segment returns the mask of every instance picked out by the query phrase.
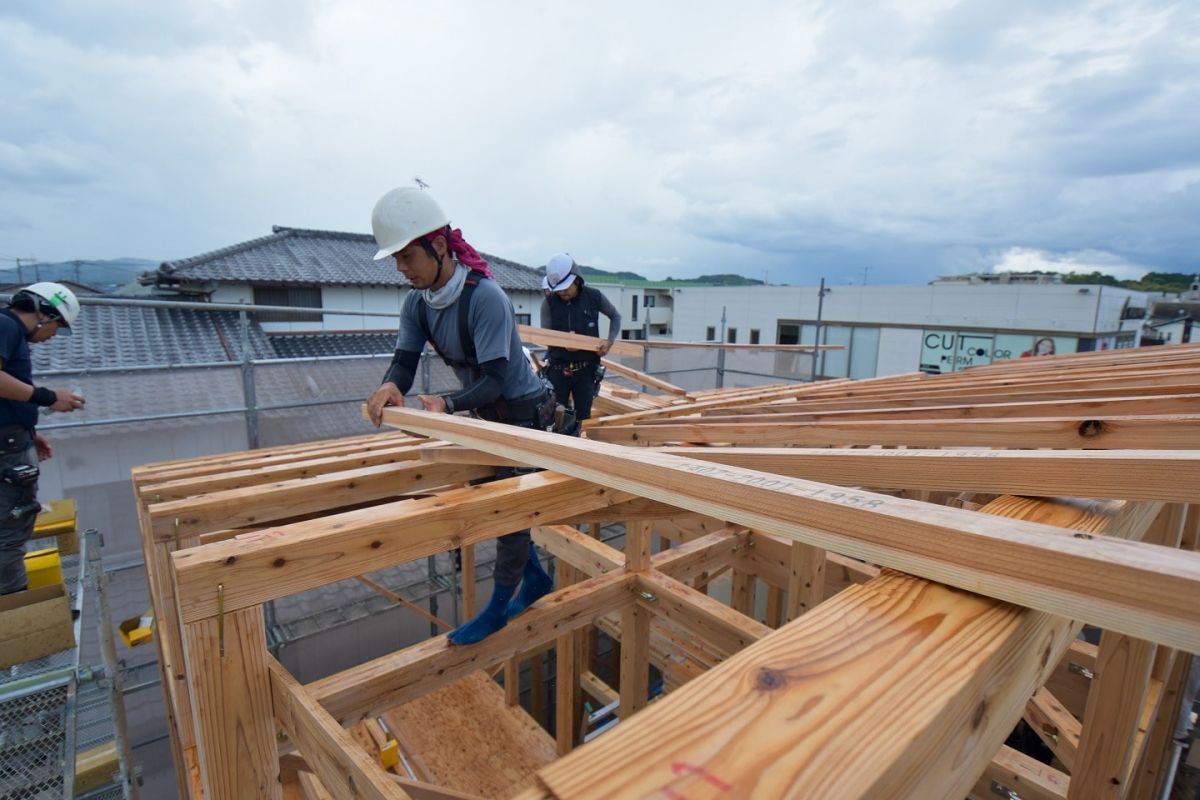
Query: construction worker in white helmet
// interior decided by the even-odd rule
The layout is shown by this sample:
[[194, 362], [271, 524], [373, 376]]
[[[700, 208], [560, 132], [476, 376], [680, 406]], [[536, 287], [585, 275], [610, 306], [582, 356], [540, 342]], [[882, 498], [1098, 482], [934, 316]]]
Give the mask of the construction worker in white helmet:
[[17, 291], [7, 308], [0, 308], [0, 467], [0, 596], [27, 589], [24, 548], [33, 531], [40, 506], [37, 500], [38, 462], [52, 457], [53, 450], [49, 442], [35, 431], [40, 407], [64, 413], [82, 408], [86, 400], [69, 389], [51, 389], [33, 384], [29, 344], [45, 342], [59, 334], [69, 334], [80, 313], [80, 304], [71, 290], [57, 282], [39, 282]]
[[[413, 383], [423, 348], [428, 341], [458, 376], [463, 389], [443, 395], [418, 395], [424, 410], [441, 413], [469, 412], [482, 419], [521, 427], [546, 429], [553, 424], [556, 404], [551, 388], [534, 372], [522, 349], [511, 301], [491, 278], [487, 263], [463, 238], [460, 230], [451, 228], [446, 214], [427, 192], [417, 188], [399, 188], [386, 193], [373, 208], [372, 227], [379, 248], [375, 260], [391, 258], [413, 288], [404, 299], [395, 355], [381, 385], [368, 399], [369, 418], [378, 426], [386, 405], [402, 405]], [[499, 537], [491, 600], [478, 615], [447, 635], [455, 645], [472, 645], [506, 625], [507, 621], [551, 590], [553, 581], [541, 567], [528, 529]], [[512, 477], [518, 471], [506, 467], [497, 471], [497, 478]]]

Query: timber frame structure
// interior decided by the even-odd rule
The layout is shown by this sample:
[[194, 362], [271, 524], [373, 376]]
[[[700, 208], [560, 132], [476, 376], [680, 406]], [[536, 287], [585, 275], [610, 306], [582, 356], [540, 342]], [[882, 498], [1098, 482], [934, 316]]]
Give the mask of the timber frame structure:
[[[457, 798], [479, 796], [387, 772], [349, 728], [494, 666], [514, 677], [518, 661], [553, 646], [557, 650], [556, 758], [497, 796], [545, 798], [907, 797], [1150, 798], [1162, 787], [1183, 686], [1200, 643], [1200, 520], [1200, 345], [1015, 360], [938, 377], [919, 374], [688, 394], [643, 375], [662, 394], [608, 393], [606, 413], [576, 439], [399, 408], [384, 411], [391, 433], [145, 466], [133, 472], [180, 792], [184, 800], [300, 797]], [[526, 526], [558, 561], [558, 589], [479, 645], [452, 648], [442, 635], [303, 686], [267, 651], [262, 604], [275, 599], [456, 548], [464, 553], [464, 609], [474, 609], [473, 545]], [[580, 686], [598, 697], [619, 697], [620, 725], [580, 746]], [[584, 643], [591, 625], [620, 640], [618, 689], [600, 685]], [[1003, 745], [1022, 718], [1055, 754], [1050, 766]], [[576, 528], [623, 521], [623, 553]], [[468, 487], [513, 462], [543, 471]], [[665, 675], [667, 693], [647, 703], [650, 663]], [[706, 593], [723, 571], [731, 581], [729, 605]], [[1102, 630], [1097, 647], [1077, 638], [1084, 625]]]

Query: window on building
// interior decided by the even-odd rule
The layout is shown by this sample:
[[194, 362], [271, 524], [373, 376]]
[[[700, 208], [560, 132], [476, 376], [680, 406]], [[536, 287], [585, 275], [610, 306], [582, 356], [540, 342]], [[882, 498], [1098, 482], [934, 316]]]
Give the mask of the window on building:
[[643, 299], [643, 306], [646, 308], [650, 308], [655, 307], [656, 303], [656, 299], [654, 295], [646, 295]]
[[[321, 291], [320, 286], [253, 286], [253, 302], [257, 305], [287, 306], [299, 308], [322, 308]], [[321, 321], [321, 317], [310, 314], [294, 314], [286, 312], [263, 312], [258, 315], [261, 322]]]
[[633, 295], [631, 299], [632, 301], [632, 321], [637, 321], [638, 317], [638, 295]]
[[706, 341], [716, 341], [716, 330], [714, 326], [708, 326], [706, 329]]
[[796, 324], [779, 324], [777, 338], [777, 343], [785, 345], [795, 345], [800, 343], [800, 326]]
[[515, 316], [516, 323], [519, 325], [524, 325], [528, 326], [531, 325], [531, 315], [527, 314], [517, 313]]
[[732, 327], [727, 329], [727, 343], [737, 343], [737, 329]]
[[760, 329], [750, 329], [750, 343], [755, 345], [760, 344]]

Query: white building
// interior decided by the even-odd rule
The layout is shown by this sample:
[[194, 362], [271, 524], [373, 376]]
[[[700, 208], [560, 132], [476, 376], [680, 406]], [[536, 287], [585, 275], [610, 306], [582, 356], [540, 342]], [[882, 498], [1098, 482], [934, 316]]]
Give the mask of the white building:
[[[1065, 353], [1137, 346], [1147, 303], [1146, 293], [1107, 286], [1052, 283], [963, 283], [912, 285], [827, 287], [820, 311], [822, 344], [844, 345], [846, 349], [823, 354], [822, 376], [862, 378], [915, 371], [950, 372], [968, 366], [1031, 355], [1037, 350]], [[595, 283], [622, 312], [624, 338], [669, 338], [688, 341], [719, 341], [748, 344], [812, 344], [818, 316], [818, 287], [755, 286], [739, 287], [618, 286]]]

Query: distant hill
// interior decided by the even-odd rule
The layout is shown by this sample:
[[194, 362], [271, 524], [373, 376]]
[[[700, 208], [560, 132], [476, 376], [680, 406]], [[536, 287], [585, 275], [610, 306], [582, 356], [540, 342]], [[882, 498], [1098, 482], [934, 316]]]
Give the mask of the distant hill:
[[14, 268], [0, 270], [0, 282], [5, 284], [32, 283], [39, 280], [52, 281], [73, 281], [105, 291], [111, 291], [134, 281], [139, 274], [156, 269], [160, 262], [146, 259], [132, 258], [119, 258], [104, 260], [83, 260], [63, 262], [50, 262], [22, 265], [20, 273]]
[[599, 282], [617, 283], [630, 285], [637, 284], [648, 284], [680, 286], [747, 286], [762, 285], [763, 281], [734, 274], [724, 274], [704, 275], [696, 278], [682, 279], [668, 278], [664, 280], [652, 280], [633, 272], [625, 271], [612, 272], [591, 267], [580, 265], [585, 278], [597, 278]]
[[1080, 284], [1095, 284], [1115, 286], [1139, 291], [1173, 293], [1187, 292], [1194, 278], [1194, 273], [1171, 273], [1149, 272], [1136, 280], [1119, 280], [1110, 275], [1097, 272], [1088, 274], [1078, 273], [1069, 273], [1063, 276], [1063, 283]]

